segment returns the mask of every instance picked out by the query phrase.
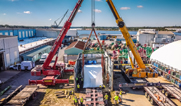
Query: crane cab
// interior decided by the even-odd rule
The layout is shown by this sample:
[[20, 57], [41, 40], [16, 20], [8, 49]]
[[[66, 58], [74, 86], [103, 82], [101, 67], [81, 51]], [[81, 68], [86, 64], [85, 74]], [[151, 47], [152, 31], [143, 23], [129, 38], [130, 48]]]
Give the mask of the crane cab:
[[154, 72], [150, 67], [145, 68], [147, 69], [134, 68], [130, 68], [126, 69], [125, 74], [130, 77], [139, 78], [147, 78], [145, 77], [149, 78], [158, 77], [158, 73]]
[[126, 69], [126, 72], [127, 76], [131, 77], [140, 78], [146, 78], [147, 76], [146, 77], [146, 72], [143, 70], [142, 69], [130, 68], [131, 69]]

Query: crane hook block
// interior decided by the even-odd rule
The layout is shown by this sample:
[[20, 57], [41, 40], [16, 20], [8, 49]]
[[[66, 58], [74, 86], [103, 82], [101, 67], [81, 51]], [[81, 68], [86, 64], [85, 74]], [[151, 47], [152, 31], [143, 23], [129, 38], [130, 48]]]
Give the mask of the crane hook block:
[[93, 27], [95, 27], [95, 23], [93, 21], [92, 26]]
[[120, 21], [118, 24], [119, 27], [122, 28], [123, 28], [125, 24], [124, 23], [123, 21]]

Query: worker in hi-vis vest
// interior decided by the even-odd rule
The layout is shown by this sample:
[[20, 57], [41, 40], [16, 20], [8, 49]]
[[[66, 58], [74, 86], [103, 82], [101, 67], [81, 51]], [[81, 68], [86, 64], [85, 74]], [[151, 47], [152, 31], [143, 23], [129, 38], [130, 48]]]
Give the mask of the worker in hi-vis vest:
[[100, 84], [99, 89], [105, 89], [105, 85], [101, 85]]
[[78, 105], [78, 101], [76, 96], [73, 97], [74, 105], [77, 106]]
[[115, 103], [116, 105], [118, 101], [119, 104], [119, 98], [118, 94], [113, 98]]
[[80, 88], [79, 82], [77, 85], [77, 90], [81, 89]]
[[102, 86], [100, 84], [99, 89], [102, 89]]
[[122, 90], [120, 88], [120, 92], [119, 95], [122, 100]]
[[83, 106], [83, 102], [84, 100], [82, 96], [80, 99], [80, 105]]
[[105, 85], [103, 85], [102, 88], [105, 89]]
[[104, 97], [105, 101], [105, 106], [109, 105], [108, 104], [108, 96], [106, 92]]

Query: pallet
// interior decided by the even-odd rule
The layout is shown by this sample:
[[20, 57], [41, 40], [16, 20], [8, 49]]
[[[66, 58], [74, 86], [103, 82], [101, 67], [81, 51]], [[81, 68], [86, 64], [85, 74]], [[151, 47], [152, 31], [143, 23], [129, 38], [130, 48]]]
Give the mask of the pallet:
[[14, 97], [4, 106], [12, 106], [16, 105], [17, 106], [24, 106], [28, 100], [29, 100], [32, 95], [35, 96], [32, 94], [35, 94], [37, 89], [38, 89], [38, 86], [34, 85], [28, 85]]
[[86, 103], [85, 101], [86, 106], [104, 106], [104, 102], [103, 97], [102, 90], [92, 89], [86, 89]]
[[162, 85], [163, 88], [173, 96], [181, 102], [181, 90], [176, 87], [177, 86], [171, 85]]
[[[148, 96], [152, 98], [157, 105], [162, 106], [176, 106], [174, 103], [163, 94], [155, 87], [144, 87], [145, 91], [146, 91], [145, 96], [147, 92]], [[161, 100], [162, 98], [162, 101], [159, 101], [155, 95], [156, 94], [158, 94], [160, 98]], [[163, 99], [165, 98], [165, 102], [163, 102]]]

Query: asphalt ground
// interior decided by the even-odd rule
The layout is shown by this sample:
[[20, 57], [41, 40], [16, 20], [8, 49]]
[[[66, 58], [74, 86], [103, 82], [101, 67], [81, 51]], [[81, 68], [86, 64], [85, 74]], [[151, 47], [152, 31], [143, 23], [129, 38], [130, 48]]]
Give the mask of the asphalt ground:
[[20, 71], [19, 73], [15, 75], [10, 78], [0, 86], [0, 90], [4, 89], [8, 86], [17, 86], [17, 87], [21, 85], [25, 86], [28, 85], [28, 81], [29, 79], [34, 80], [42, 79], [44, 77], [42, 76], [31, 76], [31, 72], [29, 71]]

